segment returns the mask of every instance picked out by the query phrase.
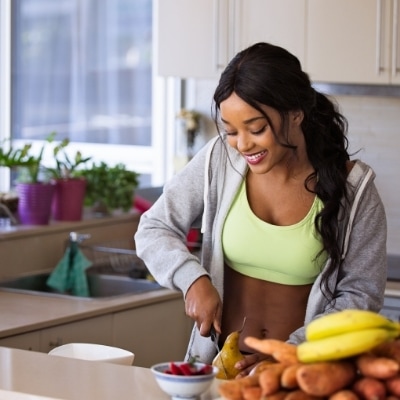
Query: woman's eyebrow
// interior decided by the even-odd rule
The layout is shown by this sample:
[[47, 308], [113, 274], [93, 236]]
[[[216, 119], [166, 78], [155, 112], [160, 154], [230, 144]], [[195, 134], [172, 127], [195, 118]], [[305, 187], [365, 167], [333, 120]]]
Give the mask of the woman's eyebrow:
[[[263, 116], [259, 116], [257, 117], [251, 118], [242, 122], [245, 124], [249, 124], [256, 121], [260, 119], [267, 119]], [[229, 121], [227, 121], [222, 118], [221, 117], [221, 122], [228, 124], [230, 124]]]

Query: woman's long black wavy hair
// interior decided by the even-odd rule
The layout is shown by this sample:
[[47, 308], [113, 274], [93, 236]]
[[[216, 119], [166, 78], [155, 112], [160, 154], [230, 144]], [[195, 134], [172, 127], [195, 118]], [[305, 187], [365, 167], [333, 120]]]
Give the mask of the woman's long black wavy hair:
[[[347, 133], [348, 124], [346, 118], [339, 112], [336, 104], [327, 97], [313, 88], [308, 76], [302, 69], [299, 60], [285, 49], [268, 43], [257, 43], [238, 53], [231, 61], [222, 74], [213, 98], [213, 116], [218, 130], [219, 122], [220, 104], [234, 92], [240, 98], [263, 114], [271, 124], [269, 117], [262, 109], [263, 105], [271, 107], [280, 113], [282, 124], [282, 131], [274, 133], [279, 143], [296, 151], [296, 147], [289, 142], [287, 128], [289, 111], [302, 111], [304, 115], [301, 126], [305, 139], [307, 155], [314, 169], [313, 173], [306, 178], [305, 185], [306, 189], [314, 193], [322, 200], [324, 207], [315, 219], [316, 228], [322, 238], [323, 248], [320, 254], [324, 252], [329, 255], [331, 262], [323, 277], [321, 288], [325, 294], [332, 294], [327, 282], [329, 277], [341, 264], [341, 251], [338, 239], [338, 218], [341, 202], [346, 196], [346, 182], [347, 174], [346, 163], [349, 159]], [[314, 189], [310, 189], [310, 181], [316, 182]]]

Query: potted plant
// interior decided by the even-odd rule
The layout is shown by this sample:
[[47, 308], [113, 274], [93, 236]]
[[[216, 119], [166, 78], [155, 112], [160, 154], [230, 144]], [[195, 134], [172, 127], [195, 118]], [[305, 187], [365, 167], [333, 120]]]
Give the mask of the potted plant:
[[[51, 212], [51, 204], [54, 192], [54, 185], [41, 176], [41, 166], [45, 145], [43, 145], [38, 154], [31, 154], [32, 144], [28, 143], [18, 150], [9, 145], [7, 150], [3, 146], [0, 155], [0, 166], [4, 166], [9, 168], [18, 170], [16, 190], [18, 195], [18, 216], [19, 220], [22, 224], [41, 225], [45, 225], [49, 223]], [[46, 139], [47, 143], [53, 140], [53, 133]]]
[[110, 214], [111, 211], [120, 210], [126, 212], [132, 208], [135, 189], [137, 188], [139, 182], [138, 180], [139, 174], [133, 171], [128, 170], [124, 164], [120, 163], [114, 166], [110, 166], [104, 162], [94, 163], [89, 167], [76, 171], [76, 175], [85, 178], [87, 183], [85, 198], [85, 205], [91, 207], [95, 214], [101, 216]]
[[67, 137], [53, 148], [53, 153], [56, 165], [53, 167], [47, 167], [46, 169], [55, 185], [55, 191], [52, 203], [52, 216], [55, 221], [78, 221], [82, 219], [84, 200], [86, 188], [86, 179], [80, 176], [76, 176], [75, 173], [78, 167], [83, 165], [92, 158], [90, 157], [83, 158], [81, 152], [77, 151], [73, 158], [67, 154], [66, 149], [70, 141]]

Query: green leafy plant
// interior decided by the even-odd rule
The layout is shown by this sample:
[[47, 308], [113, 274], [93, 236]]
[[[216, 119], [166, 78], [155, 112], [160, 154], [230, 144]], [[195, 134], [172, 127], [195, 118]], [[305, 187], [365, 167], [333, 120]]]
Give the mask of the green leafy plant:
[[22, 148], [16, 149], [11, 146], [13, 145], [8, 146], [7, 151], [3, 145], [0, 149], [0, 165], [12, 169], [19, 169], [18, 182], [36, 183], [39, 182], [39, 175], [41, 168], [41, 164], [45, 147], [47, 143], [49, 143], [53, 141], [55, 133], [51, 133], [46, 139], [46, 143], [41, 148], [38, 154], [31, 154], [32, 143], [26, 143]]
[[90, 157], [83, 158], [81, 152], [78, 150], [73, 158], [68, 155], [65, 149], [69, 144], [70, 140], [66, 138], [53, 148], [53, 153], [55, 160], [57, 166], [53, 168], [49, 167], [45, 168], [52, 178], [57, 179], [68, 179], [73, 177], [76, 170], [80, 165], [84, 164], [92, 158]]
[[104, 205], [108, 211], [118, 209], [125, 211], [129, 211], [132, 207], [134, 192], [138, 185], [138, 180], [139, 174], [133, 171], [128, 170], [124, 164], [120, 163], [114, 166], [110, 166], [104, 162], [97, 163], [92, 163], [92, 166], [76, 171], [75, 175], [84, 177], [87, 182], [85, 201], [85, 206], [94, 206], [100, 203]]

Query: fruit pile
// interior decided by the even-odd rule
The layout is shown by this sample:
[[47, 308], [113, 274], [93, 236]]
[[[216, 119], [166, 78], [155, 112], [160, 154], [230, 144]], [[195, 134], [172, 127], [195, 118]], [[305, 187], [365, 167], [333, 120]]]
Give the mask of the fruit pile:
[[369, 400], [400, 399], [400, 324], [389, 320], [380, 314], [361, 310], [346, 310], [340, 312], [329, 314], [315, 320], [306, 327], [306, 341], [298, 346], [274, 339], [259, 339], [252, 337], [245, 338], [245, 343], [256, 351], [270, 356], [271, 360], [261, 362], [255, 367], [250, 375], [242, 378], [223, 381], [218, 388], [220, 395], [227, 400], [318, 400], [322, 399], [337, 400]]

